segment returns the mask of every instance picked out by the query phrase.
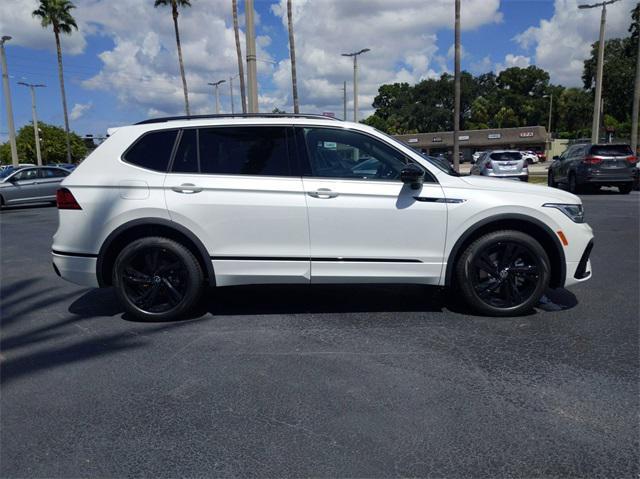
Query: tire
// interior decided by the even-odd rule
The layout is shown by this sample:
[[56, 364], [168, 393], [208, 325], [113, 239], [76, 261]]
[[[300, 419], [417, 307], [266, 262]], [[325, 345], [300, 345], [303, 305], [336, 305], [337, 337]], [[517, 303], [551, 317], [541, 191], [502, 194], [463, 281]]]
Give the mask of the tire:
[[556, 182], [555, 181], [552, 171], [549, 171], [548, 174], [548, 186], [553, 188], [557, 188], [558, 187], [558, 183]]
[[473, 242], [464, 250], [455, 267], [455, 277], [456, 283], [466, 303], [477, 312], [491, 316], [516, 316], [530, 311], [538, 302], [548, 287], [550, 279], [550, 264], [548, 256], [540, 244], [531, 236], [515, 230], [504, 230], [486, 234]]
[[580, 191], [580, 187], [577, 182], [576, 177], [574, 173], [570, 173], [570, 174], [568, 178], [568, 191], [574, 194], [578, 194]]
[[145, 321], [170, 321], [186, 317], [195, 309], [204, 288], [204, 275], [196, 258], [185, 246], [171, 239], [160, 237], [145, 237], [132, 242], [119, 253], [114, 264], [112, 280], [117, 296], [127, 312], [136, 318]]
[[622, 184], [624, 185], [619, 185], [618, 188], [620, 194], [629, 194], [632, 190], [633, 188], [633, 184]]

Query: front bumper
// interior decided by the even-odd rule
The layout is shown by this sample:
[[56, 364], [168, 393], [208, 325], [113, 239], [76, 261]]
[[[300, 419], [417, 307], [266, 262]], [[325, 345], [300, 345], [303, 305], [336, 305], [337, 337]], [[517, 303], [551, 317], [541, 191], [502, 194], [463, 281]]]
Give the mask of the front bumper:
[[593, 240], [590, 240], [583, 252], [579, 262], [567, 262], [567, 269], [566, 274], [565, 287], [573, 285], [590, 279], [592, 275], [592, 271], [590, 257], [594, 245]]
[[52, 252], [53, 266], [57, 275], [70, 282], [80, 285], [92, 287], [99, 287], [96, 273], [97, 269], [97, 257], [85, 255], [71, 255], [58, 252]]

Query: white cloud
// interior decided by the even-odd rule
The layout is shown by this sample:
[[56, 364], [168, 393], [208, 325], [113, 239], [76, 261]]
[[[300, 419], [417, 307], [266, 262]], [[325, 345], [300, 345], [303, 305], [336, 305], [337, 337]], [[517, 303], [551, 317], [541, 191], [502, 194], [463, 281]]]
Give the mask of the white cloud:
[[[43, 28], [38, 19], [32, 16], [32, 12], [36, 9], [39, 2], [35, 0], [1, 0], [0, 5], [0, 32], [4, 35], [8, 35], [13, 37], [8, 45], [15, 45], [29, 48], [55, 50], [54, 34], [51, 28]], [[83, 52], [86, 46], [85, 34], [92, 31], [92, 27], [84, 21], [81, 15], [77, 9], [72, 12], [76, 18], [79, 29], [70, 35], [61, 35], [62, 50], [66, 54], [78, 54]]]
[[93, 102], [83, 103], [78, 103], [74, 104], [69, 116], [71, 120], [75, 120], [79, 119], [87, 112], [93, 107]]
[[507, 68], [515, 67], [526, 68], [532, 63], [530, 57], [522, 56], [523, 55], [506, 54], [505, 58], [503, 63], [496, 63], [495, 68], [496, 75]]
[[[447, 71], [446, 62], [447, 51], [439, 54], [436, 43], [438, 31], [452, 29], [454, 17], [453, 0], [393, 0], [370, 0], [364, 1], [348, 0], [297, 0], [294, 4], [294, 29], [296, 40], [299, 94], [303, 111], [333, 111], [342, 117], [342, 84], [345, 79], [348, 83], [349, 105], [352, 105], [352, 88], [353, 62], [350, 58], [340, 57], [342, 53], [370, 47], [371, 51], [359, 57], [359, 102], [362, 118], [371, 112], [371, 104], [380, 84], [398, 81], [415, 82]], [[462, 12], [462, 28], [469, 30], [490, 23], [500, 22], [499, 0], [465, 0]], [[290, 64], [288, 59], [280, 62], [273, 78], [281, 92], [286, 92], [288, 101], [286, 108], [290, 109]], [[272, 6], [272, 12], [281, 18], [283, 27], [287, 28], [286, 0]]]
[[[598, 40], [601, 8], [581, 10], [577, 9], [578, 3], [586, 2], [575, 0], [555, 0], [553, 18], [541, 20], [538, 26], [533, 26], [516, 36], [515, 40], [523, 49], [534, 49], [535, 64], [550, 72], [552, 82], [559, 83], [569, 86], [580, 86], [584, 60], [589, 56], [591, 49], [591, 44]], [[627, 35], [627, 29], [631, 21], [630, 11], [638, 0], [623, 0], [608, 7], [607, 12], [606, 38], [618, 37]]]

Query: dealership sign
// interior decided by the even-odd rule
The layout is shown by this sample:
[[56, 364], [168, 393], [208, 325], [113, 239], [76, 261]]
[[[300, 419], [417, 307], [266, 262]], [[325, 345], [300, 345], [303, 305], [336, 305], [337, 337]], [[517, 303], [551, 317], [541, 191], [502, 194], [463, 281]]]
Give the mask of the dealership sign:
[[490, 133], [492, 134], [488, 134], [487, 137], [489, 139], [499, 139], [501, 138], [501, 134], [499, 133]]
[[433, 137], [432, 140], [433, 143], [439, 143], [443, 141], [442, 138], [443, 137]]
[[525, 131], [527, 132], [520, 132], [519, 136], [522, 138], [534, 137], [534, 132], [530, 131]]
[[418, 139], [416, 138], [411, 138], [407, 140], [409, 144], [410, 143], [418, 143]]
[[468, 135], [462, 135], [457, 138], [461, 141], [469, 140], [470, 138], [470, 136]]

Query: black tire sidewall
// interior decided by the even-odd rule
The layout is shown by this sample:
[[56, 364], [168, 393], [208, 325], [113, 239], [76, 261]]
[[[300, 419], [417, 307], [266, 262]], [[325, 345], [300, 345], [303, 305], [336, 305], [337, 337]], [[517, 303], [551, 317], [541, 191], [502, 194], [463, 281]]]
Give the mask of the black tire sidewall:
[[[186, 317], [194, 308], [199, 300], [203, 289], [204, 279], [201, 267], [191, 251], [181, 244], [171, 239], [160, 237], [146, 237], [134, 241], [122, 249], [116, 259], [113, 270], [112, 282], [119, 300], [127, 312], [136, 318], [145, 321], [170, 321]], [[177, 256], [185, 267], [189, 284], [184, 298], [177, 306], [165, 312], [158, 313], [148, 312], [139, 308], [128, 298], [121, 280], [121, 273], [130, 258], [140, 252], [150, 247], [166, 249]]]
[[[491, 316], [517, 316], [531, 311], [548, 287], [550, 279], [550, 262], [547, 254], [542, 246], [531, 236], [523, 232], [512, 230], [505, 230], [489, 233], [477, 239], [467, 247], [459, 258], [455, 267], [457, 285], [467, 304], [479, 313]], [[488, 304], [479, 298], [473, 287], [470, 277], [470, 266], [475, 256], [491, 245], [501, 241], [515, 242], [531, 250], [534, 256], [540, 259], [540, 276], [536, 288], [528, 300], [520, 305], [508, 308], [498, 308]]]

